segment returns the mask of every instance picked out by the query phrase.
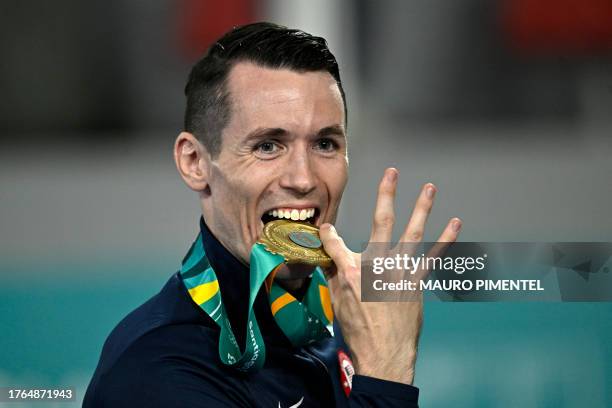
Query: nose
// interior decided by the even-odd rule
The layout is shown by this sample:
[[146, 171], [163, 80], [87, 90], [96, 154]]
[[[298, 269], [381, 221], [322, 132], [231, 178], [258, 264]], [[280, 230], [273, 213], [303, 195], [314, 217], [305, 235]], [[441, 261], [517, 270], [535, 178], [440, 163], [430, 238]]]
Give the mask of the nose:
[[317, 176], [314, 168], [313, 167], [312, 159], [307, 152], [301, 149], [296, 149], [292, 154], [287, 157], [287, 161], [280, 180], [280, 187], [287, 189], [292, 190], [300, 195], [306, 195], [316, 188]]

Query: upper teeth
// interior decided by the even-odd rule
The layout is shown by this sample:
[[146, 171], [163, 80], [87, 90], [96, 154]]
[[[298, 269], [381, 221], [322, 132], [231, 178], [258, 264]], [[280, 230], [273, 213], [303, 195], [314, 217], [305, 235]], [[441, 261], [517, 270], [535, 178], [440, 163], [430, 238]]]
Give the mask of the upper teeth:
[[268, 215], [280, 218], [295, 220], [305, 220], [314, 216], [315, 212], [315, 208], [302, 209], [280, 208], [279, 209], [269, 210]]

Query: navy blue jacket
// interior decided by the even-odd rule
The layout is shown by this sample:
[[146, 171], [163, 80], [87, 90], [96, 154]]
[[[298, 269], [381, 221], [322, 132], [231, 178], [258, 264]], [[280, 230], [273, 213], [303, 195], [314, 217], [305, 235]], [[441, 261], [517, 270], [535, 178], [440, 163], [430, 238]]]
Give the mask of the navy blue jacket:
[[[342, 386], [337, 351], [344, 346], [338, 335], [319, 342], [314, 346], [294, 348], [275, 323], [264, 290], [259, 292], [254, 308], [266, 345], [266, 359], [264, 367], [256, 373], [245, 374], [224, 366], [218, 356], [219, 328], [192, 300], [177, 272], [169, 280], [160, 292], [131, 313], [118, 324], [105, 342], [99, 362], [84, 398], [83, 408], [110, 407], [114, 408], [131, 407], [323, 407], [327, 406], [348, 407], [417, 407], [418, 389], [408, 385], [357, 375], [353, 376], [350, 397], [346, 396]], [[244, 344], [247, 314], [249, 270], [224, 248], [201, 220], [205, 251], [216, 273], [227, 313], [239, 344]]]

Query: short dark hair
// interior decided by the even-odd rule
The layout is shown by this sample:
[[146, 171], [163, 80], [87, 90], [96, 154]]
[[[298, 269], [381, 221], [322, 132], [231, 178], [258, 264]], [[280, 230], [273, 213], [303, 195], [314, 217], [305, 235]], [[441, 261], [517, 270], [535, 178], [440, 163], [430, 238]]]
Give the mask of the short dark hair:
[[337, 62], [328, 47], [325, 39], [294, 29], [267, 22], [260, 22], [237, 27], [228, 32], [210, 47], [202, 59], [195, 64], [190, 73], [185, 90], [187, 102], [184, 120], [184, 130], [193, 134], [205, 145], [213, 158], [217, 156], [221, 149], [221, 134], [231, 117], [231, 101], [226, 82], [230, 70], [237, 62], [248, 61], [264, 67], [281, 69], [286, 68], [298, 71], [328, 71], [337, 83], [343, 101], [346, 121], [346, 102]]

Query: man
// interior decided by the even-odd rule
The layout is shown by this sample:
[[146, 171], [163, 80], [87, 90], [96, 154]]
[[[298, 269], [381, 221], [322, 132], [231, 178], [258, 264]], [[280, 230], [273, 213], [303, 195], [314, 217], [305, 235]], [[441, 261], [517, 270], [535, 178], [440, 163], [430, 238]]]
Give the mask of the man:
[[[186, 87], [187, 105], [184, 131], [175, 139], [174, 156], [178, 171], [188, 187], [198, 193], [202, 209], [201, 233], [183, 261], [182, 270], [173, 276], [160, 293], [125, 318], [108, 338], [84, 401], [84, 407], [185, 407], [236, 406], [284, 407], [313, 406], [417, 406], [418, 390], [412, 386], [423, 303], [360, 303], [360, 255], [347, 249], [333, 225], [347, 178], [346, 104], [337, 64], [322, 38], [268, 23], [257, 23], [232, 30], [219, 40], [193, 68]], [[325, 313], [314, 316], [305, 308], [318, 272], [306, 264], [283, 264], [263, 275], [267, 283], [253, 282], [260, 260], [255, 253], [265, 224], [276, 218], [298, 220], [320, 227], [320, 238], [334, 265], [326, 270], [328, 283], [320, 282], [318, 298]], [[371, 237], [371, 242], [389, 242], [394, 218], [393, 207], [398, 171], [387, 168], [379, 187]], [[331, 308], [325, 309], [325, 294], [330, 292], [336, 319], [336, 337], [321, 329], [304, 341], [296, 341], [286, 326], [296, 322], [281, 322], [276, 315], [288, 303], [301, 308], [307, 321], [331, 318]], [[436, 190], [432, 184], [425, 184], [401, 240], [407, 242], [420, 241]], [[462, 223], [453, 218], [443, 232], [439, 241], [454, 242]], [[282, 293], [283, 305], [272, 301], [272, 286]], [[346, 345], [339, 340], [341, 329]], [[292, 313], [288, 320], [301, 318]]]

